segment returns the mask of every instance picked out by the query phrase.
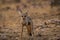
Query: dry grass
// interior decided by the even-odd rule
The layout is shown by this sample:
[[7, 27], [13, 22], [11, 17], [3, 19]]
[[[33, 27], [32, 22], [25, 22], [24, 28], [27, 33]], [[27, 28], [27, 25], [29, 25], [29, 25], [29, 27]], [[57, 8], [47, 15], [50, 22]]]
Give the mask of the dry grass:
[[[35, 6], [31, 5], [34, 3], [32, 2], [28, 3], [27, 1], [22, 0], [22, 2], [21, 3], [17, 3], [5, 4], [0, 4], [0, 40], [20, 40], [21, 38], [20, 34], [21, 36], [21, 20], [20, 16], [16, 10], [16, 6], [19, 5], [21, 9], [22, 7], [23, 9], [22, 8], [23, 12], [26, 12], [28, 9], [28, 15], [32, 18], [34, 25], [34, 29], [35, 27], [34, 32], [34, 37], [29, 37], [27, 34], [26, 26], [25, 28], [24, 26], [23, 39], [21, 40], [55, 40], [59, 39], [60, 40], [59, 37], [60, 39], [60, 30], [59, 32], [60, 28], [60, 23], [58, 26], [55, 22], [54, 24], [48, 22], [50, 21], [47, 21], [52, 19], [56, 20], [60, 20], [59, 16], [60, 17], [59, 13], [60, 13], [58, 10], [59, 8], [60, 10], [60, 7], [55, 7], [51, 8], [49, 4], [49, 1], [45, 2], [46, 1], [42, 1], [40, 6]], [[27, 7], [27, 8], [24, 7], [23, 4], [28, 6]], [[10, 9], [7, 9], [5, 8], [10, 7]], [[47, 25], [44, 24], [46, 21]], [[38, 36], [41, 34], [43, 36]], [[48, 26], [48, 27], [47, 28], [47, 26]], [[27, 37], [26, 38], [26, 36], [27, 36]], [[2, 37], [3, 37], [3, 38], [2, 39]]]

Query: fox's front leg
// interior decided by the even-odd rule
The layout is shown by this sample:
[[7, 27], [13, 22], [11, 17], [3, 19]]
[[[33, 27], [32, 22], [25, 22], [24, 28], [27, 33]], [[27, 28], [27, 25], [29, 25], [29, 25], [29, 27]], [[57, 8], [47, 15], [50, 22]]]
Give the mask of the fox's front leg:
[[32, 30], [30, 25], [27, 26], [27, 31], [29, 36], [32, 36]]
[[23, 36], [23, 29], [24, 25], [22, 23], [22, 27], [21, 36], [21, 40], [22, 40]]

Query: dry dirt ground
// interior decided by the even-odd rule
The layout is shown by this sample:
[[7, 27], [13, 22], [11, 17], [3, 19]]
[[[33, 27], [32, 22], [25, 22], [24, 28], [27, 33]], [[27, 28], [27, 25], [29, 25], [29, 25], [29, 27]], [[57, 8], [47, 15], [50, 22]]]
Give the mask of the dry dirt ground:
[[[31, 0], [21, 0], [20, 3], [16, 3], [14, 1], [11, 0], [9, 1], [9, 0], [8, 1], [6, 0], [7, 2], [6, 3], [1, 3], [2, 0], [0, 0], [0, 40], [60, 40], [60, 6], [53, 6], [53, 8], [51, 8], [51, 6], [50, 6], [50, 0], [45, 0], [44, 2], [43, 0], [34, 0], [34, 1], [31, 1]], [[21, 26], [21, 15], [19, 15], [17, 11], [16, 8], [19, 5], [22, 10], [24, 14], [26, 11], [28, 14], [32, 18], [33, 21], [33, 28], [34, 28], [34, 37], [30, 37], [27, 35], [27, 30], [26, 27], [23, 28], [24, 31], [23, 31], [23, 38], [21, 39], [21, 31], [22, 29], [21, 28], [22, 26]], [[11, 2], [10, 1], [11, 1]]]

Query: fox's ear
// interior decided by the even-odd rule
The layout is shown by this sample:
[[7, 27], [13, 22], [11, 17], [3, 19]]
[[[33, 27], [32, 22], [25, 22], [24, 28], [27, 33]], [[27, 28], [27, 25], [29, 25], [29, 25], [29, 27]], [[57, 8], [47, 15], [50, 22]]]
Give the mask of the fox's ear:
[[22, 9], [21, 11], [20, 6], [16, 6], [16, 10], [21, 12], [22, 14]]
[[25, 14], [28, 15], [27, 11]]
[[28, 15], [29, 10], [28, 10], [24, 13]]
[[26, 14], [28, 14], [27, 11]]

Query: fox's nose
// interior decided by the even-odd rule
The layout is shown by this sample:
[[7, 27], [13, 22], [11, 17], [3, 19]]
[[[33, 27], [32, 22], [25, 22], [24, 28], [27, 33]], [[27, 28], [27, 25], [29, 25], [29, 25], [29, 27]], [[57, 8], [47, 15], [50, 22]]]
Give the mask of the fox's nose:
[[25, 20], [25, 18], [22, 19]]

